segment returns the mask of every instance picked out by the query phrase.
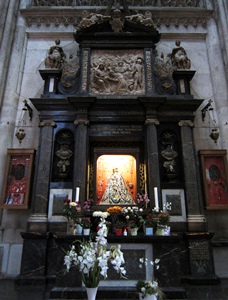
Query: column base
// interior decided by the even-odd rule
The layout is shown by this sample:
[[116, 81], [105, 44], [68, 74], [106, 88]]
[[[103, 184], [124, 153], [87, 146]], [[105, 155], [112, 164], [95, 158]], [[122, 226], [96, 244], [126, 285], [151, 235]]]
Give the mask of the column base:
[[48, 232], [48, 222], [47, 215], [45, 214], [34, 214], [30, 216], [27, 223], [27, 232], [35, 232], [44, 233]]
[[191, 232], [206, 232], [207, 230], [207, 225], [206, 218], [202, 215], [188, 215], [187, 219], [188, 227], [188, 231]]
[[198, 277], [196, 276], [186, 276], [181, 278], [181, 282], [182, 284], [199, 285], [215, 285], [220, 284], [221, 281], [220, 278], [215, 275], [213, 277], [213, 275], [211, 276]]

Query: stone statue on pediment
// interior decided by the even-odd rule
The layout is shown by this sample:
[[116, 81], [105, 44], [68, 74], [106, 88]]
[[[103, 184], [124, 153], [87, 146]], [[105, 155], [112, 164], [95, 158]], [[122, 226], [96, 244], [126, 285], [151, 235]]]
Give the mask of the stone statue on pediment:
[[181, 42], [180, 41], [176, 41], [176, 47], [172, 50], [171, 57], [173, 66], [177, 69], [190, 69], [191, 67], [191, 62], [187, 55], [186, 51], [185, 50], [181, 45], [180, 47]]
[[60, 40], [59, 39], [55, 40], [55, 45], [49, 48], [48, 55], [45, 60], [45, 68], [48, 68], [61, 69], [63, 63], [64, 63], [66, 56], [61, 46], [60, 45]]
[[85, 9], [82, 13], [82, 19], [80, 23], [78, 24], [77, 29], [80, 30], [87, 28], [95, 24], [97, 24], [103, 21], [111, 19], [109, 18], [111, 17], [96, 13], [88, 13]]
[[121, 15], [121, 11], [119, 9], [115, 9], [112, 14], [112, 16], [110, 20], [109, 21], [110, 24], [113, 31], [113, 32], [117, 33], [122, 32], [124, 25], [124, 20]]

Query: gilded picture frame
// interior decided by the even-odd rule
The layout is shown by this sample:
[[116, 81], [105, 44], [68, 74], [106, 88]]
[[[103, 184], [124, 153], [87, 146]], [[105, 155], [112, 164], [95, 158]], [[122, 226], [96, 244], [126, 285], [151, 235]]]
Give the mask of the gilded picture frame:
[[201, 165], [201, 170], [204, 190], [205, 206], [206, 209], [211, 210], [228, 209], [228, 181], [227, 154], [227, 150], [200, 150], [199, 153]]
[[34, 149], [7, 149], [7, 155], [5, 173], [0, 208], [9, 209], [29, 209], [29, 202], [30, 190], [32, 179], [33, 166], [35, 151]]

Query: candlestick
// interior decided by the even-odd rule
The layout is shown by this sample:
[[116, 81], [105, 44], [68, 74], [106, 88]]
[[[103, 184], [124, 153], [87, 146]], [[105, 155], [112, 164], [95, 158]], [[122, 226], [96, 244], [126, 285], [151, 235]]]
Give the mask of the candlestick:
[[79, 196], [80, 188], [78, 187], [76, 187], [75, 201], [77, 204], [79, 201]]
[[158, 191], [157, 187], [154, 187], [154, 192], [155, 204], [155, 208], [158, 209], [159, 212], [159, 208], [158, 195]]

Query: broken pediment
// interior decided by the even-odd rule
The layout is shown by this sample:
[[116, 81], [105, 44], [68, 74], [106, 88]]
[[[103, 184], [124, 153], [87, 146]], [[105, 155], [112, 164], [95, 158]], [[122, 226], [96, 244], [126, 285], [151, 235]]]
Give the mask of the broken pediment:
[[115, 9], [108, 14], [104, 15], [96, 13], [89, 14], [85, 11], [75, 33], [75, 39], [81, 50], [81, 94], [110, 96], [113, 95], [139, 95], [154, 94], [153, 66], [155, 45], [160, 40], [160, 34], [155, 27], [150, 13], [127, 15], [118, 9]]
[[152, 16], [150, 12], [146, 12], [145, 14], [136, 14], [124, 16], [120, 10], [116, 9], [108, 16], [100, 14], [94, 13], [89, 14], [85, 11], [81, 21], [77, 26], [77, 30], [75, 34], [75, 39], [79, 44], [89, 39], [97, 40], [102, 37], [103, 39], [101, 42], [108, 38], [111, 43], [113, 40], [117, 41], [122, 38], [126, 38], [128, 42], [132, 38], [137, 38], [140, 44], [142, 39], [150, 39], [150, 45], [151, 43], [155, 44], [159, 42], [160, 38], [160, 34], [156, 28], [152, 20]]

